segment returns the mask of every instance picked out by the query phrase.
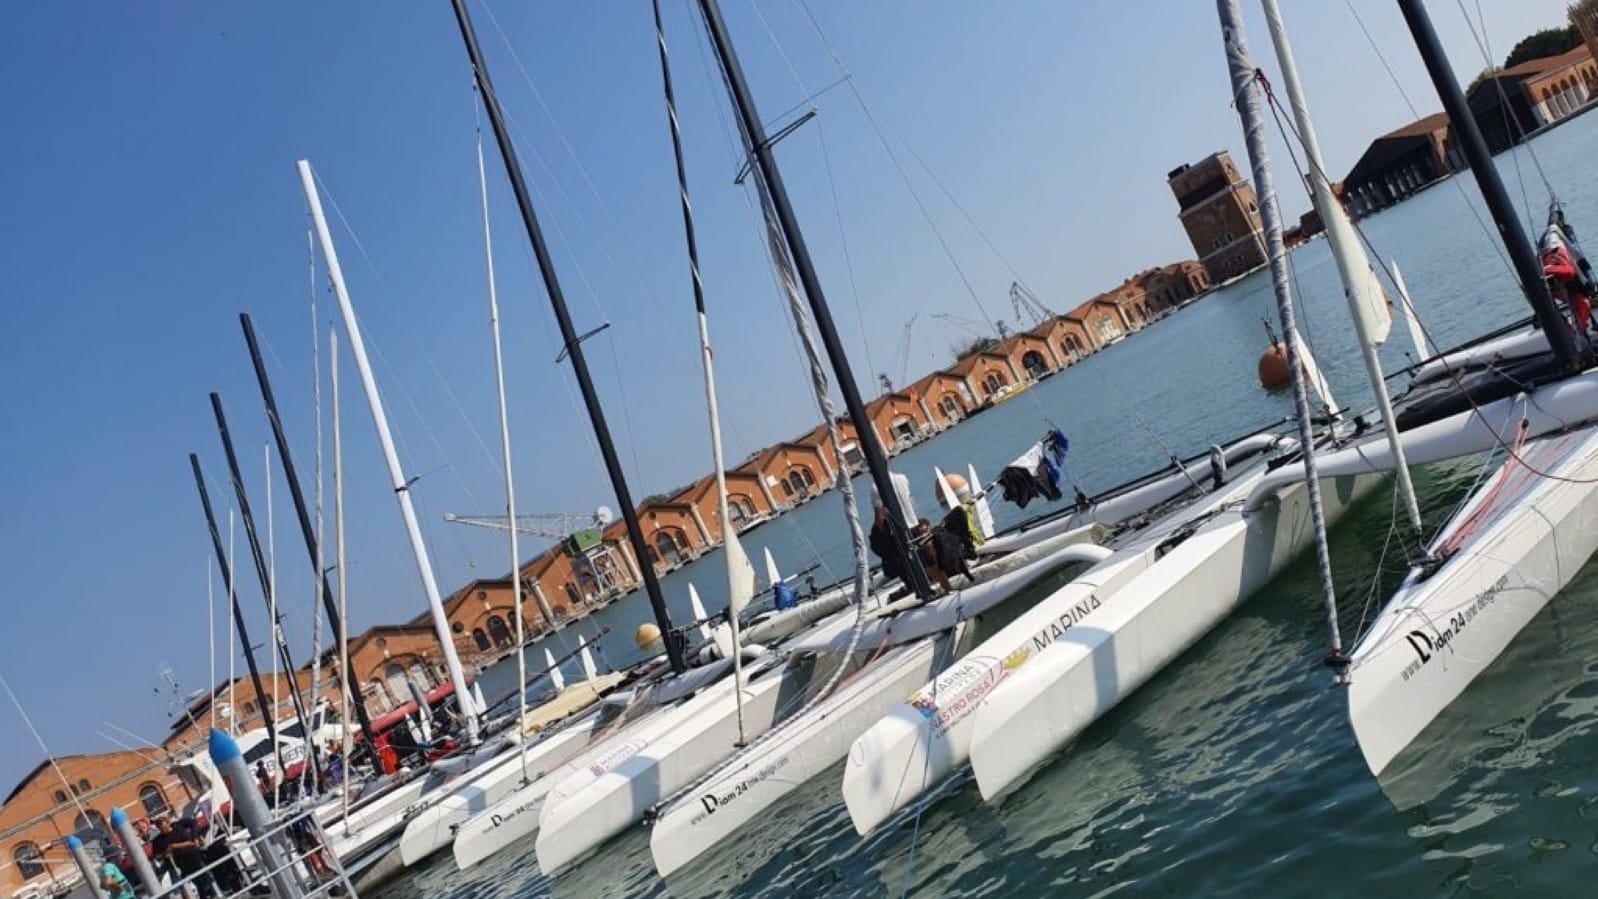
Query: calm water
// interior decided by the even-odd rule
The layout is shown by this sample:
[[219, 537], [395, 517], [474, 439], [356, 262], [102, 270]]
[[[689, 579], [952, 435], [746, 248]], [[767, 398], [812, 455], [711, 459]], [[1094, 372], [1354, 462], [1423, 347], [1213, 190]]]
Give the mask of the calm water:
[[[1076, 746], [998, 804], [985, 804], [967, 775], [958, 778], [924, 806], [918, 833], [909, 819], [862, 840], [855, 835], [837, 793], [841, 766], [792, 795], [776, 814], [806, 824], [799, 839], [750, 831], [683, 881], [665, 885], [653, 873], [645, 830], [635, 830], [555, 882], [538, 875], [530, 844], [462, 875], [446, 854], [384, 897], [849, 896], [1172, 895], [1309, 896], [1598, 895], [1598, 650], [1598, 569], [1588, 569], [1531, 624], [1499, 662], [1427, 733], [1391, 783], [1378, 784], [1366, 771], [1344, 721], [1344, 701], [1319, 665], [1326, 641], [1313, 565], [1303, 560], [1086, 734]], [[1253, 376], [1272, 299], [1263, 272], [1232, 286], [1003, 405], [894, 459], [894, 468], [912, 477], [921, 509], [933, 509], [931, 466], [994, 472], [1054, 422], [1072, 437], [1070, 473], [1090, 493], [1288, 414], [1288, 398], [1263, 394]], [[1363, 223], [1375, 247], [1398, 260], [1436, 343], [1446, 346], [1525, 315], [1507, 268], [1465, 204], [1481, 204], [1467, 175]], [[1394, 502], [1385, 488], [1349, 513], [1331, 535], [1345, 630], [1356, 628], [1369, 601], [1380, 602], [1402, 576], [1402, 560], [1381, 557]], [[1294, 255], [1309, 337], [1342, 402], [1362, 407], [1368, 395], [1325, 242], [1317, 241]], [[839, 577], [850, 567], [835, 492], [749, 534], [755, 552], [769, 545], [788, 571], [816, 562]], [[1598, 116], [1588, 116], [1538, 139], [1535, 147], [1582, 234], [1598, 231], [1598, 176], [1587, 164]], [[1440, 523], [1477, 471], [1468, 460], [1424, 469], [1417, 477], [1432, 528]], [[641, 596], [632, 596], [581, 625], [613, 628], [603, 643], [610, 663], [632, 662], [631, 633], [649, 614]], [[689, 578], [712, 606], [724, 601], [724, 569], [717, 553], [664, 579], [673, 610], [686, 617]], [[1396, 368], [1408, 347], [1400, 324], [1383, 355]], [[1027, 515], [996, 502], [1000, 527]], [[1513, 159], [1499, 161], [1518, 199]], [[1543, 212], [1535, 198], [1529, 217], [1539, 230]]]

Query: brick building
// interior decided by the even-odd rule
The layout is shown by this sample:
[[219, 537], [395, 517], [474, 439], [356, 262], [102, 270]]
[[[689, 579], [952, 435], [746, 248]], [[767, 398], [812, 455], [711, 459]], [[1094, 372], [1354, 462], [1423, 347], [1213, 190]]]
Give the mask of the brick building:
[[1084, 303], [1067, 313], [1066, 318], [1079, 324], [1092, 338], [1095, 350], [1100, 349], [1125, 336], [1130, 330], [1119, 305], [1096, 298]]
[[891, 455], [902, 451], [930, 436], [933, 430], [929, 416], [921, 407], [914, 396], [907, 392], [895, 392], [881, 395], [867, 403], [864, 410], [876, 431], [877, 436], [885, 452]]
[[1015, 368], [1011, 367], [1008, 357], [994, 352], [982, 352], [969, 355], [961, 359], [947, 371], [963, 379], [979, 407], [1005, 386], [1017, 383], [1020, 379]]
[[938, 429], [945, 429], [967, 418], [977, 405], [975, 396], [965, 378], [948, 371], [935, 371], [907, 386], [906, 392], [916, 396], [925, 407], [930, 420]]
[[1395, 204], [1461, 167], [1462, 161], [1453, 145], [1448, 117], [1443, 113], [1436, 113], [1384, 134], [1372, 143], [1343, 180], [1342, 185], [1350, 209], [1355, 216], [1365, 216]]
[[[776, 509], [767, 492], [762, 490], [759, 477], [746, 472], [730, 472], [725, 474], [728, 497], [728, 513], [737, 532], [741, 533], [770, 518]], [[711, 474], [702, 478], [672, 497], [672, 502], [688, 506], [695, 510], [697, 519], [704, 522], [708, 530], [712, 544], [719, 544], [724, 540], [715, 475]]]
[[157, 750], [63, 756], [40, 763], [9, 792], [0, 808], [0, 894], [9, 897], [30, 886], [46, 896], [80, 879], [64, 843], [67, 837], [75, 834], [87, 844], [108, 838], [111, 809], [120, 807], [135, 819], [173, 814], [195, 797], [190, 787], [167, 770], [168, 759]]
[[1030, 333], [1043, 338], [1053, 347], [1062, 367], [1068, 366], [1092, 354], [1097, 347], [1093, 337], [1082, 320], [1065, 314], [1051, 319], [1034, 328]]
[[1137, 279], [1146, 297], [1146, 308], [1154, 318], [1162, 317], [1209, 290], [1211, 283], [1206, 270], [1197, 261], [1187, 260], [1149, 270], [1139, 275]]
[[824, 424], [819, 424], [791, 442], [814, 449], [820, 457], [827, 475], [827, 489], [835, 485], [840, 472], [859, 472], [865, 469], [865, 458], [859, 442], [859, 435], [851, 420], [844, 416], [834, 422], [841, 445], [842, 461], [839, 457], [839, 448], [834, 446], [830, 429]]
[[1037, 381], [1047, 377], [1064, 367], [1063, 357], [1047, 338], [1032, 331], [1022, 331], [1008, 337], [994, 350], [1008, 359], [1012, 369], [1018, 372], [1026, 379]]
[[1254, 188], [1239, 173], [1228, 152], [1222, 150], [1192, 164], [1178, 167], [1168, 174], [1168, 183], [1179, 205], [1179, 218], [1211, 281], [1217, 283], [1239, 276], [1266, 263], [1260, 218]]
[[796, 442], [782, 442], [760, 451], [747, 461], [737, 467], [737, 471], [758, 475], [770, 488], [778, 503], [785, 508], [790, 508], [808, 501], [832, 486], [831, 467], [819, 446]]

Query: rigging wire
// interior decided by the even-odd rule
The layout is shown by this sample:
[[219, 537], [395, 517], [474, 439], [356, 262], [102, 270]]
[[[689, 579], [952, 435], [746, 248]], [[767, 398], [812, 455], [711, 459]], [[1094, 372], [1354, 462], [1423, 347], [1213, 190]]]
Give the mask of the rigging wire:
[[[1344, 3], [1411, 114], [1417, 120], [1421, 118], [1417, 108], [1404, 89], [1403, 84], [1396, 74], [1351, 0], [1344, 0]], [[1507, 270], [1513, 275], [1514, 270], [1505, 251], [1497, 241], [1496, 233], [1487, 223], [1464, 187], [1457, 179], [1450, 177], [1446, 180], [1454, 184], [1466, 206]], [[1328, 183], [1334, 183], [1328, 176]]]
[[908, 192], [971, 300], [990, 329], [1002, 337], [1002, 332], [982, 301], [965, 270], [961, 265], [946, 237], [940, 229], [887, 136], [883, 126], [867, 102], [860, 86], [820, 31], [812, 15], [811, 24], [840, 73]]
[[[1437, 359], [1443, 364], [1445, 372], [1476, 415], [1493, 435], [1495, 447], [1528, 471], [1540, 477], [1557, 482], [1572, 484], [1598, 483], [1598, 478], [1575, 478], [1553, 474], [1532, 464], [1521, 455], [1518, 449], [1507, 442], [1498, 429], [1493, 428], [1479, 405], [1463, 386], [1460, 372], [1442, 356]], [[1350, 219], [1356, 234], [1372, 256], [1379, 260], [1386, 257], [1379, 253], [1363, 228]], [[1417, 311], [1410, 304], [1409, 309], [1426, 339], [1434, 345], [1440, 345], [1427, 327]], [[1374, 267], [1382, 271], [1390, 284], [1394, 282], [1386, 266], [1379, 265]], [[1263, 92], [1273, 107], [1277, 102], [1273, 92], [1267, 89]], [[1302, 145], [1302, 136], [1286, 122], [1294, 137]], [[1263, 74], [1256, 70], [1256, 80], [1265, 83]], [[1396, 291], [1400, 302], [1405, 302], [1402, 291]], [[1500, 256], [1504, 255], [1496, 240], [1493, 245], [1499, 249]], [[1511, 272], [1517, 286], [1520, 279]], [[1578, 423], [1566, 423], [1566, 430]], [[1536, 405], [1534, 397], [1528, 397], [1531, 404]], [[1486, 367], [1496, 371], [1496, 365]]]

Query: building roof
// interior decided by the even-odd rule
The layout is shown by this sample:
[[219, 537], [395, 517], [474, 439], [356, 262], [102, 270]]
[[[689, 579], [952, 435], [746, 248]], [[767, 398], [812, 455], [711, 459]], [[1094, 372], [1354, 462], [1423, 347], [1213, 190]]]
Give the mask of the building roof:
[[956, 374], [958, 376], [970, 372], [982, 358], [987, 358], [1003, 364], [1008, 364], [1008, 358], [1001, 354], [990, 351], [983, 351], [978, 353], [973, 353], [961, 358], [955, 364], [945, 371]]
[[1447, 114], [1439, 112], [1420, 119], [1393, 130], [1375, 139], [1343, 179], [1344, 183], [1353, 183], [1383, 170], [1399, 158], [1413, 151], [1423, 143], [1430, 143], [1434, 135], [1439, 132], [1447, 133], [1449, 122]]

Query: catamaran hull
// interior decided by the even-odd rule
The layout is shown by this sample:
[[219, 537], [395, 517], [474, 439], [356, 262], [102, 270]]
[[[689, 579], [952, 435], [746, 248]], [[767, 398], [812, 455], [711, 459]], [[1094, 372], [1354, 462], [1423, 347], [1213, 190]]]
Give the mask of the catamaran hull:
[[1598, 429], [1591, 428], [1526, 444], [1518, 454], [1547, 479], [1512, 461], [1495, 473], [1438, 539], [1446, 546], [1487, 502], [1497, 507], [1434, 574], [1423, 579], [1413, 571], [1353, 653], [1348, 689], [1348, 714], [1355, 738], [1371, 771], [1379, 776], [1401, 752], [1496, 659], [1514, 638], [1598, 550]]
[[562, 763], [583, 744], [589, 734], [586, 727], [576, 726], [550, 735], [525, 751], [526, 761], [524, 766], [520, 753], [507, 754], [413, 818], [407, 825], [400, 842], [400, 857], [406, 867], [413, 866], [454, 842], [459, 825], [508, 795], [524, 782], [524, 771], [527, 780], [537, 778]]
[[[633, 737], [634, 749], [608, 765], [599, 763], [568, 775], [546, 797], [535, 845], [539, 866], [547, 875], [561, 871], [630, 826], [641, 821], [650, 808], [690, 784], [732, 754], [739, 740], [738, 711], [730, 681], [666, 713], [652, 735]], [[745, 735], [752, 738], [771, 728], [788, 705], [800, 695], [815, 669], [811, 664], [789, 664], [749, 681], [743, 688], [742, 709]]]
[[[1314, 536], [1306, 490], [1300, 485], [1282, 491], [1278, 502], [1252, 512], [1225, 511], [1103, 602], [1105, 608], [1088, 627], [1072, 628], [983, 700], [977, 710], [971, 742], [971, 763], [983, 797], [991, 800], [1018, 782], [1171, 662], [1235, 610], [1310, 545]], [[1366, 475], [1323, 482], [1323, 505], [1328, 525], [1381, 479], [1377, 475]]]
[[670, 876], [729, 839], [777, 801], [844, 758], [853, 739], [907, 693], [932, 675], [938, 656], [947, 654], [946, 640], [928, 639], [898, 648], [858, 673], [833, 695], [748, 752], [665, 813], [652, 825], [651, 850], [658, 871], [663, 877]]
[[1110, 558], [1093, 566], [1040, 602], [895, 707], [854, 742], [844, 774], [843, 795], [854, 826], [864, 836], [968, 762], [974, 715], [980, 701], [1036, 654], [1073, 628], [1093, 625], [1107, 597], [1115, 597], [1122, 586], [1154, 564], [1163, 544], [1186, 525], [1245, 497], [1261, 477], [1262, 467], [1242, 472], [1226, 488], [1151, 525], [1116, 550]]

